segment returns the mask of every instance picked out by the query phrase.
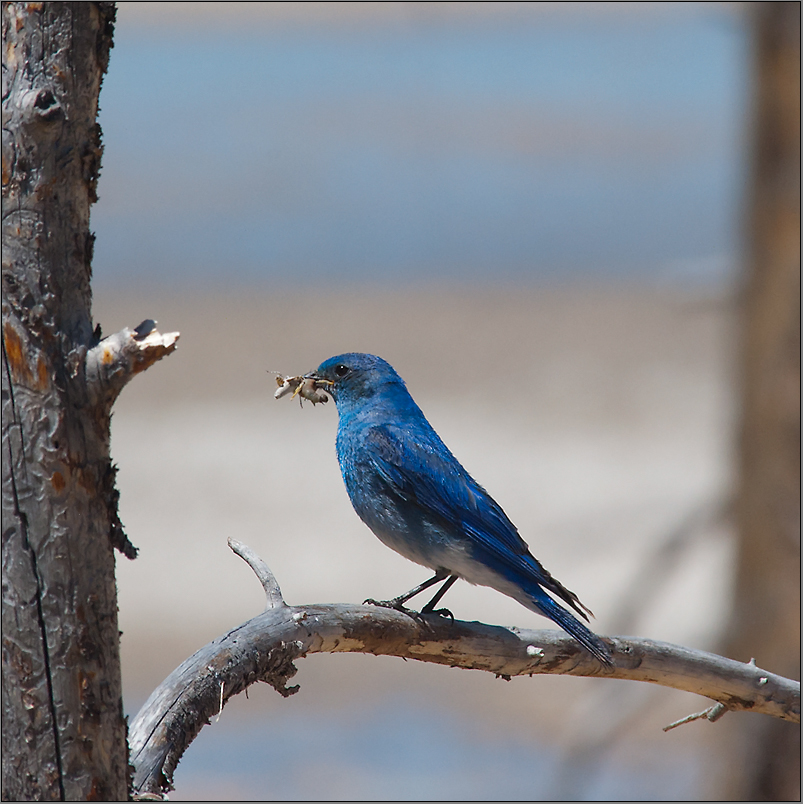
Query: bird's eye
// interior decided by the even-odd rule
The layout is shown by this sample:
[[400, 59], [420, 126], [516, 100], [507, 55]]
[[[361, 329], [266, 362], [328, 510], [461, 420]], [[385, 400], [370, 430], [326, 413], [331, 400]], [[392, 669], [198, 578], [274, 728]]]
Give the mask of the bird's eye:
[[346, 376], [349, 372], [349, 368], [343, 364], [339, 364], [334, 367], [334, 372], [337, 377], [341, 378]]

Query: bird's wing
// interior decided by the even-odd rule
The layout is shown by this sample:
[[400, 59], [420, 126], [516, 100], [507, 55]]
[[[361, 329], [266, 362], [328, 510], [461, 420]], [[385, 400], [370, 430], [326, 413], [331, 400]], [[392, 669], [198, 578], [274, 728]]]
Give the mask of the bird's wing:
[[453, 532], [462, 534], [499, 564], [541, 585], [558, 596], [584, 617], [587, 610], [575, 595], [552, 576], [530, 553], [527, 545], [499, 505], [466, 471], [433, 431], [411, 433], [395, 425], [373, 425], [365, 434], [366, 453], [389, 487], [401, 498], [415, 503], [444, 522]]
[[471, 525], [471, 531], [477, 530], [476, 538], [491, 545], [498, 544], [512, 554], [526, 554], [529, 549], [501, 508], [467, 472], [436, 436], [432, 439], [432, 433], [417, 432], [413, 435], [400, 427], [375, 424], [366, 434], [366, 450], [377, 470], [394, 492], [407, 501], [413, 501], [429, 512], [435, 514], [458, 532]]

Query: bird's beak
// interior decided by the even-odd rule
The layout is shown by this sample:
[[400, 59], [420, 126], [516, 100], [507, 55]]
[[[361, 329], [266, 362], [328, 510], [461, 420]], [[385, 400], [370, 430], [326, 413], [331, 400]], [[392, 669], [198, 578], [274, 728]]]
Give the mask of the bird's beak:
[[323, 378], [315, 369], [303, 375], [303, 379], [307, 381], [313, 381], [304, 383], [305, 387], [308, 389], [310, 388], [327, 390], [334, 385], [333, 381]]
[[318, 374], [316, 370], [314, 370], [303, 375], [303, 379], [308, 380], [313, 380], [316, 388], [328, 388], [334, 385], [334, 382], [325, 378]]

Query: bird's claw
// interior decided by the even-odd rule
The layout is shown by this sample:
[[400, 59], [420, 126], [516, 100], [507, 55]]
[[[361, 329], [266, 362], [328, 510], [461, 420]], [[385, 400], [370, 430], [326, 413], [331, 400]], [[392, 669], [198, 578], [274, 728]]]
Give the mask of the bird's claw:
[[377, 600], [369, 598], [363, 601], [364, 605], [372, 605], [385, 608], [389, 608], [405, 614], [416, 620], [422, 620], [425, 615], [432, 614], [442, 617], [449, 617], [454, 623], [454, 616], [451, 611], [445, 608], [437, 609], [427, 609], [426, 607], [419, 612], [408, 608], [403, 605], [403, 601], [398, 599], [384, 600]]
[[369, 598], [363, 601], [365, 605], [372, 605], [380, 607], [393, 609], [412, 616], [416, 615], [418, 613], [406, 608], [403, 604], [403, 602], [397, 599], [385, 600], [377, 600]]
[[429, 609], [429, 610], [425, 607], [421, 612], [421, 614], [432, 614], [437, 615], [441, 617], [449, 617], [453, 624], [455, 619], [453, 614], [450, 610], [446, 608], [434, 609]]

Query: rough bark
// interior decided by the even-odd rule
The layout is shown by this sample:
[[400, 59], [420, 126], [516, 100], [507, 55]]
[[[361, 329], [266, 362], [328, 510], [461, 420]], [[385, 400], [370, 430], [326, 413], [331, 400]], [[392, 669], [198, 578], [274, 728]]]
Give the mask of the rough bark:
[[[728, 654], [744, 660], [754, 656], [760, 664], [788, 677], [800, 679], [800, 399], [800, 3], [754, 3], [755, 63], [750, 185], [748, 189], [746, 262], [741, 363], [742, 410], [737, 507], [738, 561], [732, 622], [725, 648]], [[800, 799], [800, 730], [788, 724], [754, 720], [745, 723], [741, 746], [730, 747], [726, 784], [718, 793], [727, 798], [790, 800]]]
[[134, 790], [137, 797], [162, 798], [172, 787], [172, 775], [183, 753], [205, 724], [218, 713], [229, 699], [257, 681], [265, 681], [286, 697], [299, 689], [286, 684], [296, 672], [294, 660], [315, 652], [358, 652], [401, 657], [457, 667], [483, 670], [507, 678], [517, 675], [560, 674], [646, 681], [702, 694], [718, 704], [683, 721], [705, 717], [713, 721], [729, 710], [746, 710], [800, 723], [800, 685], [754, 666], [699, 651], [644, 639], [606, 638], [617, 666], [607, 669], [566, 634], [552, 630], [535, 631], [448, 620], [437, 615], [415, 618], [397, 611], [369, 606], [341, 605], [286, 606], [277, 583], [264, 563], [245, 546], [229, 539], [230, 547], [252, 565], [267, 595], [267, 610], [204, 647], [178, 667], [153, 693], [133, 721], [131, 729], [131, 758], [135, 769]]
[[[2, 795], [4, 800], [126, 800], [129, 786], [125, 720], [123, 716], [113, 546], [134, 557], [117, 516], [117, 495], [109, 452], [110, 405], [123, 383], [142, 367], [130, 356], [155, 349], [152, 321], [139, 331], [103, 341], [92, 325], [90, 280], [93, 237], [89, 230], [89, 210], [95, 199], [102, 147], [96, 118], [100, 85], [109, 60], [115, 14], [114, 3], [3, 3], [2, 141], [3, 254], [2, 353], [3, 458], [2, 607]], [[165, 349], [171, 352], [177, 336], [169, 336]]]

